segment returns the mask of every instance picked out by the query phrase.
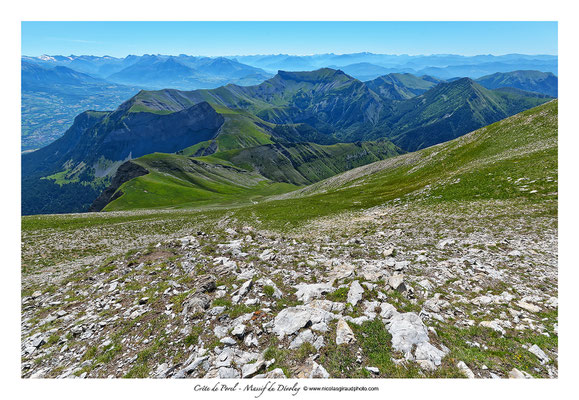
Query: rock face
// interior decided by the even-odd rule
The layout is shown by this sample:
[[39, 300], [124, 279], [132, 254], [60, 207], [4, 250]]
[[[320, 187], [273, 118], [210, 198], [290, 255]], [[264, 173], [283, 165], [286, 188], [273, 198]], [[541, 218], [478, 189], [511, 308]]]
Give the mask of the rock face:
[[[38, 185], [42, 177], [69, 170], [83, 171], [79, 176], [78, 193], [92, 184], [98, 185], [98, 178], [113, 177], [113, 183], [101, 197], [97, 193], [89, 198], [89, 192], [82, 193], [82, 200], [75, 201], [75, 207], [81, 208], [85, 204], [93, 211], [101, 210], [110, 201], [115, 199], [115, 193], [120, 185], [130, 179], [147, 173], [130, 164], [125, 166], [117, 178], [115, 175], [120, 165], [126, 161], [157, 152], [162, 153], [174, 153], [197, 143], [211, 139], [215, 136], [224, 122], [223, 116], [215, 111], [208, 103], [202, 102], [168, 115], [152, 112], [135, 112], [131, 108], [133, 104], [131, 100], [122, 104], [115, 112], [100, 112], [88, 111], [78, 116], [72, 125], [61, 138], [36, 151], [23, 155], [22, 172], [24, 190], [31, 190], [30, 186]], [[54, 192], [59, 198], [66, 195], [66, 191]], [[60, 212], [72, 212], [65, 208]], [[23, 210], [29, 214], [33, 210]]]

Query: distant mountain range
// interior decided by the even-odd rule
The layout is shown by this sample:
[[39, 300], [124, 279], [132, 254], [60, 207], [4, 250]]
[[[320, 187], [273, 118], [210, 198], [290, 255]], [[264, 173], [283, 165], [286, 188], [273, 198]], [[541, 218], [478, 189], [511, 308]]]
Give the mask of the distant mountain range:
[[[114, 81], [112, 76], [125, 70], [135, 64], [140, 63], [140, 68], [146, 65], [154, 65], [163, 69], [162, 63], [170, 60], [168, 67], [177, 64], [187, 67], [192, 71], [181, 69], [180, 73], [186, 72], [199, 77], [204, 84], [215, 84], [220, 78], [239, 79], [256, 74], [274, 75], [278, 70], [293, 71], [305, 71], [328, 67], [339, 69], [360, 80], [371, 80], [390, 73], [411, 73], [417, 75], [431, 75], [441, 79], [448, 79], [454, 77], [464, 77], [477, 78], [497, 72], [506, 72], [518, 70], [535, 70], [557, 74], [558, 66], [558, 56], [550, 55], [535, 55], [511, 54], [498, 56], [490, 55], [465, 56], [448, 54], [430, 55], [398, 55], [376, 54], [364, 52], [349, 54], [321, 54], [301, 56], [283, 54], [269, 55], [233, 56], [215, 58], [190, 56], [182, 54], [177, 56], [159, 55], [128, 56], [123, 58], [90, 56], [53, 56], [45, 55], [37, 57], [23, 56], [24, 60], [51, 67], [58, 66], [65, 66], [74, 70]], [[121, 74], [125, 78], [131, 75], [129, 70]], [[171, 87], [181, 89], [196, 89], [190, 87]], [[213, 88], [227, 83], [222, 82]], [[134, 76], [130, 79], [139, 79]]]
[[118, 107], [122, 102], [138, 93], [138, 87], [115, 84], [63, 66], [50, 67], [22, 60], [21, 71], [21, 89], [22, 102], [21, 106], [22, 136], [21, 149], [24, 151], [37, 149], [46, 145], [57, 139], [71, 126], [75, 116], [86, 110], [112, 110]]
[[[61, 139], [22, 158], [23, 213], [85, 211], [111, 181], [117, 170], [124, 162], [154, 153], [177, 153], [162, 162], [174, 174], [187, 166], [188, 172], [181, 177], [194, 183], [196, 174], [209, 175], [198, 171], [218, 168], [230, 175], [234, 170], [242, 174], [253, 173], [252, 184], [275, 188], [277, 184], [301, 185], [314, 182], [350, 168], [407, 151], [412, 151], [455, 138], [471, 131], [550, 100], [549, 96], [513, 88], [489, 90], [468, 77], [445, 83], [428, 76], [417, 77], [407, 74], [392, 74], [365, 84], [339, 70], [325, 68], [309, 72], [280, 72], [260, 85], [242, 86], [231, 84], [214, 89], [142, 91], [113, 111], [82, 113]], [[142, 162], [136, 164], [149, 171], [162, 161]], [[200, 192], [196, 189], [201, 199], [207, 197], [207, 187]], [[338, 145], [339, 142], [359, 145]]]
[[244, 84], [248, 85], [260, 83], [273, 75], [259, 68], [243, 64], [233, 59], [221, 57], [213, 58], [182, 55], [177, 56], [155, 55], [144, 55], [142, 56], [128, 56], [124, 58], [85, 56], [55, 56], [23, 57], [23, 61], [36, 64], [47, 68], [64, 67], [114, 83], [139, 86], [144, 89], [156, 89], [171, 88], [187, 90], [202, 88], [213, 88], [230, 83]]
[[273, 55], [236, 56], [236, 60], [242, 63], [263, 69], [272, 73], [278, 70], [290, 70], [297, 71], [312, 70], [324, 67], [339, 69], [360, 80], [371, 80], [383, 75], [395, 72], [400, 73], [411, 73], [415, 75], [431, 75], [441, 79], [447, 79], [455, 77], [464, 77], [477, 78], [497, 72], [507, 72], [517, 70], [536, 70], [557, 74], [558, 66], [558, 57], [551, 55], [534, 55], [512, 54], [498, 56], [490, 55], [465, 56], [448, 54], [428, 55], [398, 55], [376, 54], [363, 52], [359, 53], [337, 55], [333, 54], [320, 54], [307, 56]]
[[[55, 140], [71, 125], [75, 115], [87, 109], [114, 109], [141, 89], [151, 90], [168, 88], [186, 90], [217, 88], [232, 83], [244, 86], [256, 85], [273, 76], [278, 70], [291, 71], [305, 71], [328, 67], [340, 70], [361, 81], [370, 81], [386, 75], [399, 74], [411, 74], [419, 77], [426, 75], [438, 81], [469, 77], [475, 79], [498, 72], [506, 73], [518, 70], [534, 70], [557, 75], [558, 56], [542, 55], [533, 56], [516, 54], [500, 56], [485, 55], [468, 57], [455, 55], [411, 56], [362, 53], [340, 55], [322, 54], [307, 56], [274, 55], [223, 57], [198, 57], [181, 54], [177, 56], [159, 55], [128, 56], [123, 58], [104, 56], [22, 56], [23, 113], [22, 118], [22, 151], [35, 150]], [[553, 90], [541, 89], [540, 93], [554, 95]], [[393, 99], [408, 94], [392, 93]], [[513, 87], [530, 90], [513, 83]], [[33, 67], [41, 68], [34, 72]], [[62, 90], [64, 86], [71, 89]]]

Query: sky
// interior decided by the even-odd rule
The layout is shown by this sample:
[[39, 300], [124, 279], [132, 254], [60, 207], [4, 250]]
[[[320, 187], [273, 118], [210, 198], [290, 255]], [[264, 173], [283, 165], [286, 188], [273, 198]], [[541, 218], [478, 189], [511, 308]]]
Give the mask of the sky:
[[558, 55], [558, 22], [327, 22], [117, 22], [25, 22], [21, 23], [22, 37], [21, 49], [23, 55], [36, 56], [44, 54], [55, 55], [87, 55], [124, 57], [130, 54], [136, 55], [149, 54], [223, 56], [265, 54], [288, 54], [301, 55], [327, 53], [344, 54], [364, 51], [385, 54], [453, 54], [470, 55], [489, 54], [498, 55], [514, 53]]

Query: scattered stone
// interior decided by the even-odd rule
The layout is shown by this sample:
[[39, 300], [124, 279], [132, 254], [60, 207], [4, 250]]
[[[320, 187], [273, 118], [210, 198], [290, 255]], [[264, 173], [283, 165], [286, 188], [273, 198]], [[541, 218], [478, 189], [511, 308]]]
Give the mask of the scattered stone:
[[244, 337], [246, 330], [246, 326], [243, 324], [239, 324], [235, 326], [231, 333], [233, 335], [241, 339], [242, 338]]
[[396, 290], [402, 292], [406, 291], [406, 287], [404, 284], [404, 275], [402, 274], [398, 274], [389, 277], [387, 283], [389, 287], [393, 290]]
[[509, 378], [514, 379], [531, 379], [533, 378], [532, 375], [531, 375], [524, 371], [521, 371], [515, 368], [514, 368], [508, 373]]
[[537, 306], [526, 302], [521, 300], [522, 301], [517, 302], [516, 304], [523, 309], [530, 312], [535, 313], [540, 312], [541, 310], [541, 308]]
[[474, 379], [475, 377], [474, 373], [472, 371], [463, 361], [459, 361], [457, 364], [457, 368], [468, 378], [470, 379]]
[[351, 304], [352, 306], [356, 306], [358, 302], [362, 300], [362, 295], [363, 297], [364, 290], [358, 281], [356, 280], [351, 283], [350, 289], [348, 293], [347, 300], [347, 302]]
[[302, 344], [307, 342], [308, 343], [312, 344], [314, 343], [316, 338], [312, 331], [310, 329], [306, 329], [298, 334], [294, 340], [290, 343], [289, 348], [290, 349], [295, 349], [299, 348]]
[[205, 294], [195, 294], [183, 303], [183, 314], [187, 315], [196, 316], [204, 313], [209, 307], [211, 300], [209, 296]]
[[436, 248], [441, 250], [445, 248], [447, 246], [451, 245], [455, 243], [455, 240], [453, 239], [444, 239], [437, 243]]
[[313, 365], [313, 367], [310, 375], [309, 378], [321, 378], [325, 379], [330, 378], [330, 374], [328, 373], [324, 367], [318, 364], [314, 361], [312, 361]]
[[400, 314], [400, 313], [393, 315], [389, 322], [387, 327], [389, 332], [392, 336], [392, 346], [394, 350], [404, 353], [407, 359], [413, 359], [411, 352], [414, 346], [428, 341], [429, 339], [427, 329], [419, 316], [414, 313], [410, 312]]
[[296, 295], [299, 300], [307, 303], [316, 298], [318, 298], [325, 294], [330, 293], [336, 290], [333, 286], [323, 283], [318, 284], [301, 284], [294, 286], [297, 290]]
[[238, 379], [240, 378], [240, 374], [235, 368], [227, 367], [220, 367], [218, 373], [218, 377], [222, 379]]
[[490, 328], [502, 334], [503, 335], [506, 333], [502, 326], [495, 320], [496, 321], [481, 321], [479, 325], [485, 327]]
[[320, 323], [327, 323], [336, 317], [334, 314], [320, 309], [306, 306], [297, 306], [284, 309], [278, 313], [274, 320], [272, 332], [281, 337], [292, 334], [309, 324], [313, 326]]
[[264, 366], [265, 368], [265, 360], [262, 359], [264, 358], [260, 358], [254, 363], [249, 363], [242, 366], [242, 378], [250, 378], [257, 374]]
[[354, 334], [352, 330], [344, 319], [339, 319], [337, 323], [336, 336], [336, 345], [347, 344], [351, 343], [356, 340]]
[[211, 275], [203, 275], [197, 279], [196, 286], [197, 292], [199, 293], [203, 293], [212, 292], [216, 290], [216, 280], [215, 276]]
[[551, 360], [550, 359], [546, 354], [540, 347], [535, 344], [528, 349], [532, 354], [534, 354], [540, 360], [541, 364], [545, 364], [549, 362]]
[[415, 357], [417, 361], [425, 360], [430, 362], [436, 367], [441, 365], [442, 358], [448, 353], [442, 350], [438, 349], [429, 342], [422, 342], [417, 345], [415, 352]]

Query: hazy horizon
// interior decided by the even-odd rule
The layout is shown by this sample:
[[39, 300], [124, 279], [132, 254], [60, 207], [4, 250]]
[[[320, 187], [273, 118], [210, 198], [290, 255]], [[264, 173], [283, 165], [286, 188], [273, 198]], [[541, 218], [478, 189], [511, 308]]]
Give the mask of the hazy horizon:
[[192, 54], [182, 53], [178, 54], [158, 53], [127, 54], [123, 56], [113, 56], [109, 54], [103, 54], [101, 55], [84, 53], [86, 54], [55, 54], [57, 53], [50, 54], [46, 53], [38, 54], [22, 54], [21, 57], [40, 57], [45, 56], [54, 57], [58, 56], [65, 57], [80, 57], [87, 56], [100, 57], [123, 58], [131, 56], [143, 57], [144, 56], [168, 56], [177, 57], [182, 55], [196, 57], [206, 57], [210, 58], [229, 57], [248, 57], [271, 56], [288, 56], [305, 57], [331, 55], [337, 56], [346, 55], [367, 54], [393, 56], [402, 57], [402, 56], [413, 57], [449, 56], [473, 57], [486, 56], [500, 57], [512, 55], [533, 56], [547, 56], [558, 57], [558, 54], [536, 53], [515, 53], [493, 54], [492, 53], [467, 55], [458, 53], [442, 53], [420, 54], [412, 54], [404, 53], [400, 54], [388, 53], [379, 53], [359, 51], [345, 53], [317, 53], [305, 54], [283, 53], [242, 54], [204, 55], [206, 54]]

